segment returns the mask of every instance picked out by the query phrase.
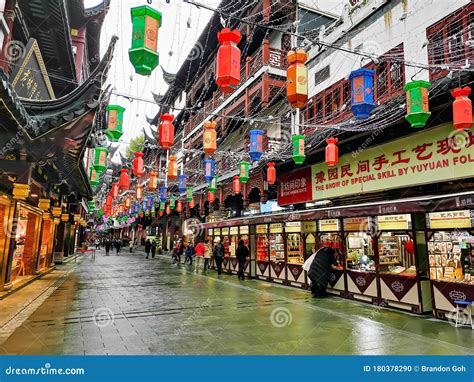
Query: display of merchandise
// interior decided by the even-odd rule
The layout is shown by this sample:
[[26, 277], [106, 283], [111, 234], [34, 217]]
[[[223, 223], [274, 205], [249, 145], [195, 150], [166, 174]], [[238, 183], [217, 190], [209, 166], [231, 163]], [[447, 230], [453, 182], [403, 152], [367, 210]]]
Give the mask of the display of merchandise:
[[285, 255], [283, 238], [282, 234], [270, 234], [269, 240], [270, 256], [270, 260], [275, 262], [280, 261], [284, 261], [285, 259]]
[[268, 261], [268, 243], [267, 236], [258, 236], [257, 239], [257, 260], [260, 261]]
[[304, 264], [302, 242], [300, 234], [287, 234], [287, 249], [288, 263]]
[[381, 236], [378, 243], [379, 255], [379, 261], [380, 265], [388, 264], [386, 265], [401, 264], [401, 246], [400, 239], [395, 236], [384, 236], [386, 237]]
[[228, 236], [224, 236], [222, 240], [222, 243], [224, 247], [224, 257], [230, 257], [230, 241]]
[[367, 234], [363, 233], [350, 233], [347, 239], [347, 252], [346, 265], [348, 269], [363, 271], [375, 271], [375, 267], [374, 254], [371, 246], [370, 245], [371, 240]]

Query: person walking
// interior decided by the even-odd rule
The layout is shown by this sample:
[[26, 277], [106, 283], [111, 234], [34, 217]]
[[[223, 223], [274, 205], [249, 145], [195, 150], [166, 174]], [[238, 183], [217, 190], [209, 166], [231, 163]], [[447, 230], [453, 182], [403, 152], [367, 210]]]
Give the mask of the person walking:
[[157, 244], [155, 240], [153, 240], [151, 244], [151, 248], [152, 258], [156, 258], [155, 257], [157, 246]]
[[100, 240], [98, 237], [95, 241], [96, 250], [99, 250], [100, 248]]
[[191, 242], [187, 244], [185, 254], [185, 260], [184, 264], [189, 263], [189, 265], [192, 265], [194, 253], [194, 247]]
[[211, 243], [209, 239], [206, 239], [205, 242], [204, 262], [204, 270], [210, 269], [210, 261], [212, 254], [213, 251]]
[[110, 249], [112, 244], [111, 240], [107, 239], [105, 241], [105, 246], [106, 256], [109, 256]]
[[119, 252], [122, 244], [120, 240], [121, 239], [117, 239], [116, 244], [115, 242], [116, 251], [116, 255], [119, 255]]
[[241, 238], [238, 243], [238, 247], [236, 251], [236, 255], [238, 262], [238, 277], [241, 281], [245, 279], [244, 273], [244, 269], [246, 260], [249, 255], [249, 251], [243, 240]]
[[214, 241], [215, 241], [215, 244], [213, 253], [215, 260], [218, 274], [220, 275], [222, 272], [222, 266], [224, 259], [224, 246], [223, 246], [219, 237], [216, 237]]
[[130, 239], [129, 244], [129, 249], [130, 253], [133, 253], [133, 240]]
[[313, 297], [326, 297], [326, 290], [329, 280], [331, 267], [336, 264], [335, 251], [333, 248], [327, 247], [323, 247], [317, 252], [311, 265], [309, 269], [308, 276], [311, 282], [311, 290]]
[[204, 255], [206, 251], [206, 247], [203, 242], [199, 242], [196, 246], [194, 250], [196, 255], [196, 266], [195, 270], [196, 272], [202, 269]]
[[181, 256], [183, 255], [184, 251], [184, 242], [181, 238], [178, 243], [177, 258], [177, 266], [179, 266], [181, 261]]
[[145, 243], [145, 247], [146, 259], [150, 258], [149, 257], [150, 252], [151, 248], [151, 243], [149, 239], [147, 239]]

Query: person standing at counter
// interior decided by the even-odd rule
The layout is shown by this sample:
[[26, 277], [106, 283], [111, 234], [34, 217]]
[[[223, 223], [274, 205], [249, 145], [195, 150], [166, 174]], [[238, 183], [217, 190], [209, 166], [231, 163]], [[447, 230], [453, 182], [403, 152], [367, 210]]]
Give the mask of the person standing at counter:
[[236, 256], [238, 261], [238, 277], [241, 281], [245, 279], [244, 274], [244, 269], [246, 260], [249, 255], [249, 251], [247, 247], [245, 245], [243, 239], [239, 240], [238, 247], [236, 252]]
[[329, 281], [331, 267], [336, 264], [335, 253], [335, 249], [328, 247], [323, 247], [317, 252], [311, 265], [309, 270], [308, 275], [311, 281], [311, 290], [313, 297], [326, 297], [326, 288]]
[[218, 274], [222, 274], [222, 266], [224, 259], [224, 247], [219, 237], [216, 237], [214, 241], [215, 241], [214, 252], [213, 252], [217, 268]]

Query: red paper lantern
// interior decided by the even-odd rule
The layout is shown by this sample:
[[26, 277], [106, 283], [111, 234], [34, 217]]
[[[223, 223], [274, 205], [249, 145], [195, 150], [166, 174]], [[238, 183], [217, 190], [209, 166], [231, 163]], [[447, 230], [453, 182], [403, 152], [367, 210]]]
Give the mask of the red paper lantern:
[[451, 93], [455, 100], [453, 103], [453, 125], [456, 130], [462, 130], [471, 128], [473, 123], [472, 114], [472, 102], [469, 98], [471, 91], [470, 87], [467, 86], [463, 88], [458, 88], [454, 89]]
[[143, 175], [144, 171], [144, 163], [143, 158], [144, 154], [141, 152], [136, 152], [134, 153], [135, 157], [133, 161], [133, 173], [136, 177], [140, 177]]
[[129, 193], [126, 197], [125, 202], [125, 206], [126, 208], [130, 208], [132, 204], [132, 198], [130, 194]]
[[158, 185], [158, 173], [155, 171], [151, 171], [149, 175], [149, 179], [148, 190], [152, 192], [153, 192], [157, 189]]
[[165, 150], [170, 150], [174, 143], [174, 126], [172, 122], [174, 118], [174, 115], [167, 114], [163, 114], [160, 116], [161, 122], [159, 129], [159, 143], [161, 148]]
[[142, 184], [141, 186], [140, 184], [136, 186], [135, 193], [135, 198], [139, 201], [141, 201], [143, 198], [143, 191]]
[[327, 145], [325, 151], [325, 160], [328, 166], [333, 166], [337, 165], [338, 161], [338, 146], [337, 148], [338, 139], [336, 138], [327, 138], [326, 141]]
[[176, 211], [179, 213], [183, 212], [182, 211], [182, 203], [179, 199], [176, 204]]
[[240, 68], [241, 52], [237, 45], [240, 42], [241, 34], [239, 30], [231, 30], [228, 28], [223, 28], [218, 34], [218, 39], [220, 46], [217, 53], [216, 68], [216, 83], [217, 85], [223, 93], [230, 93], [234, 91], [240, 81]]
[[112, 209], [113, 199], [112, 195], [109, 193], [106, 198], [106, 202], [105, 204], [107, 209], [110, 210]]
[[111, 188], [111, 193], [113, 198], [117, 198], [119, 194], [120, 188], [119, 183], [117, 182], [113, 182]]
[[213, 203], [215, 199], [215, 197], [214, 193], [210, 192], [208, 192], [207, 197], [207, 198], [209, 202], [209, 203]]
[[169, 156], [168, 161], [168, 171], [167, 178], [170, 180], [176, 180], [178, 177], [177, 165], [176, 163], [177, 157], [175, 156]]
[[267, 169], [267, 181], [269, 185], [274, 185], [276, 181], [276, 173], [275, 164], [274, 162], [270, 162], [268, 163], [267, 164], [268, 168]]
[[233, 181], [233, 191], [236, 195], [237, 194], [241, 192], [241, 187], [240, 180], [238, 176], [234, 176]]
[[[164, 213], [162, 212], [164, 211], [159, 211], [159, 216], [162, 217]], [[143, 212], [142, 211], [142, 213], [143, 213]]]
[[194, 208], [195, 204], [194, 199], [193, 197], [188, 203], [189, 207], [190, 208]]
[[168, 204], [166, 207], [166, 211], [165, 209], [167, 215], [170, 215], [171, 211], [170, 207]]
[[120, 171], [119, 186], [121, 190], [128, 190], [130, 187], [130, 179], [128, 169], [123, 168]]
[[207, 121], [204, 123], [203, 144], [203, 150], [205, 154], [209, 155], [213, 155], [215, 152], [217, 147], [216, 140], [216, 122], [211, 121]]

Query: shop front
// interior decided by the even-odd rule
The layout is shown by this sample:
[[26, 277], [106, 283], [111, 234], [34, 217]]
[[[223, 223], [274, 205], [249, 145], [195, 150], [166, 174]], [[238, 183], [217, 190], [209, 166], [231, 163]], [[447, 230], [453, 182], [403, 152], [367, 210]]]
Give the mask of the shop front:
[[11, 236], [11, 228], [13, 224], [13, 220], [14, 206], [15, 202], [6, 195], [0, 195], [0, 264], [0, 292], [4, 289], [8, 266], [8, 258], [10, 246]]

